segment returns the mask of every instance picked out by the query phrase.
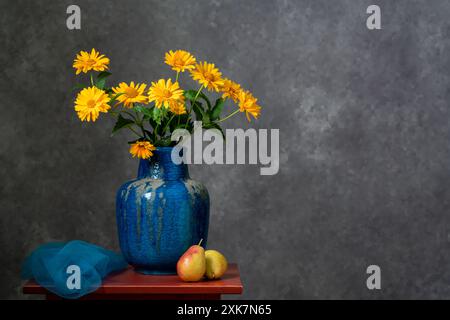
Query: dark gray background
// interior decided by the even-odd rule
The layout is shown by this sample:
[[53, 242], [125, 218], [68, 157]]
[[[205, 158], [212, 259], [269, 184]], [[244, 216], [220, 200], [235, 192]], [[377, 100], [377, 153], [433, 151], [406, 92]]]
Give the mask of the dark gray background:
[[[34, 1], [0, 0], [0, 122], [0, 220], [0, 298], [27, 298], [20, 293], [19, 267], [25, 255], [39, 244], [52, 240], [83, 239], [110, 248], [118, 249], [114, 209], [115, 192], [121, 183], [135, 176], [137, 162], [128, 155], [127, 134], [109, 138], [112, 121], [105, 117], [94, 124], [80, 123], [73, 110], [73, 86], [77, 80], [71, 66], [76, 51], [95, 47], [110, 57], [114, 83], [133, 80], [146, 82], [171, 75], [168, 67], [163, 64], [163, 54], [170, 49], [185, 48], [198, 57], [216, 63], [225, 75], [241, 83], [259, 97], [263, 110], [260, 120], [250, 123], [253, 128], [280, 128], [280, 172], [274, 176], [260, 176], [258, 166], [191, 166], [191, 176], [203, 182], [209, 190], [212, 202], [209, 246], [224, 252], [230, 260], [240, 263], [246, 298], [338, 299], [343, 298], [450, 298], [449, 134], [450, 66], [450, 3], [446, 1], [260, 1], [120, 1]], [[382, 30], [370, 31], [365, 27], [367, 6], [375, 2], [382, 8]], [[82, 31], [69, 31], [65, 25], [67, 5], [79, 4], [82, 10]], [[366, 287], [366, 266], [376, 264], [382, 268], [382, 291], [369, 291]], [[242, 115], [227, 122], [227, 127], [248, 127]]]

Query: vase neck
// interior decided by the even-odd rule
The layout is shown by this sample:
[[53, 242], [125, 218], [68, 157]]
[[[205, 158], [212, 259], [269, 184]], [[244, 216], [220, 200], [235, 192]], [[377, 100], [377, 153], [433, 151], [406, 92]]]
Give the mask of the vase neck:
[[171, 157], [172, 147], [159, 147], [153, 152], [153, 156], [149, 159], [141, 159], [139, 165], [138, 174], [138, 178], [149, 178], [165, 180], [177, 180], [187, 178], [189, 177], [187, 166], [186, 164], [177, 164], [173, 163]]

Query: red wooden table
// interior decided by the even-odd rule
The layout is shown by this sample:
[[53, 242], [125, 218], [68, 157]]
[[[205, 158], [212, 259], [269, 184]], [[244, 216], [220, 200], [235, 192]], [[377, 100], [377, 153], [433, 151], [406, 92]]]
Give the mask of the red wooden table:
[[[125, 271], [111, 275], [105, 278], [102, 285], [96, 291], [81, 298], [90, 300], [95, 299], [128, 299], [144, 300], [147, 299], [176, 299], [181, 300], [204, 299], [220, 299], [222, 294], [241, 294], [243, 289], [237, 265], [235, 264], [230, 264], [226, 273], [220, 280], [206, 280], [198, 282], [184, 282], [179, 279], [177, 275], [166, 275], [162, 276], [148, 275], [144, 275], [136, 272], [130, 267]], [[30, 280], [23, 286], [23, 294], [32, 294], [45, 295], [47, 300], [62, 299], [42, 287], [32, 280]]]

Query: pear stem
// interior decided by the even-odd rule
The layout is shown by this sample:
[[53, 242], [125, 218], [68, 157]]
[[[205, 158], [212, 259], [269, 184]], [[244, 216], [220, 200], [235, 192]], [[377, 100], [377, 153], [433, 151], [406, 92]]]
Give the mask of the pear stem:
[[203, 240], [203, 238], [201, 239], [200, 240], [198, 244], [198, 246], [200, 246]]

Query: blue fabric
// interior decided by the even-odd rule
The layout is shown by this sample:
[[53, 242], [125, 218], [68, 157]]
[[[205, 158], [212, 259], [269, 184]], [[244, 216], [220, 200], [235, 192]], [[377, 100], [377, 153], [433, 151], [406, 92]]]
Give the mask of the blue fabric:
[[[48, 243], [40, 246], [36, 249], [25, 259], [21, 272], [22, 279], [35, 279], [36, 282], [50, 291], [62, 297], [70, 299], [75, 299], [94, 291], [100, 286], [104, 277], [112, 272], [121, 270], [127, 267], [127, 263], [121, 255], [117, 253], [83, 241], [76, 240], [68, 242], [58, 242]], [[68, 267], [72, 265], [78, 266], [80, 271], [80, 289], [74, 288], [70, 289], [67, 284], [69, 276], [74, 275], [73, 271], [68, 273]]]

